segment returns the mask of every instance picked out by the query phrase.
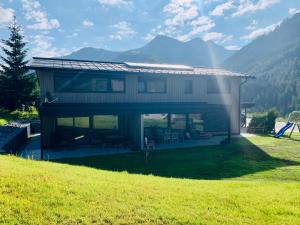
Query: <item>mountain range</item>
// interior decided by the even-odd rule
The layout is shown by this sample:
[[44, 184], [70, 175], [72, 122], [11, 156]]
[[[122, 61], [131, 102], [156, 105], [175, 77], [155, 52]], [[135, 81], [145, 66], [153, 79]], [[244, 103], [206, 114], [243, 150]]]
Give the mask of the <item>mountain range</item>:
[[119, 52], [89, 47], [83, 48], [65, 57], [71, 59], [78, 59], [121, 62], [127, 61], [134, 62], [148, 62], [157, 63], [180, 64], [195, 66], [206, 66], [211, 67], [220, 65], [224, 60], [233, 55], [235, 51], [228, 50], [221, 46], [210, 41], [206, 42], [199, 38], [196, 38], [187, 42], [183, 42], [170, 37], [159, 35], [143, 47], [126, 51], [121, 51]]
[[182, 64], [195, 66], [220, 67], [250, 75], [254, 75], [257, 79], [249, 81], [245, 84], [242, 93], [242, 100], [255, 102], [255, 111], [263, 111], [275, 107], [281, 114], [285, 115], [294, 110], [300, 110], [300, 12], [291, 18], [285, 20], [272, 32], [256, 39], [236, 52], [227, 50], [223, 47], [212, 42], [206, 42], [199, 38], [184, 42], [165, 36], [158, 36], [143, 47], [127, 51], [117, 52], [94, 48], [83, 48], [65, 57], [71, 59], [79, 59], [124, 62], [122, 61]]

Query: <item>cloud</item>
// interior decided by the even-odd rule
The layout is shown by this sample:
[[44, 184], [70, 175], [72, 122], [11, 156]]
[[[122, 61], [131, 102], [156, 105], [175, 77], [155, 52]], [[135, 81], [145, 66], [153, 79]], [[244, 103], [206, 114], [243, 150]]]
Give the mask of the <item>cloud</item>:
[[22, 6], [25, 16], [26, 19], [29, 20], [34, 21], [34, 24], [28, 25], [27, 28], [37, 30], [49, 30], [54, 29], [60, 27], [60, 22], [56, 19], [48, 19], [47, 13], [43, 11], [42, 12], [41, 5], [38, 0], [21, 0]]
[[93, 27], [94, 25], [94, 23], [92, 21], [88, 20], [84, 20], [82, 23], [83, 26], [87, 28]]
[[231, 46], [226, 46], [225, 49], [235, 51], [237, 51], [241, 49], [241, 47], [234, 45], [229, 45]]
[[289, 14], [292, 15], [299, 13], [300, 13], [300, 8], [290, 8], [288, 11]]
[[256, 29], [257, 25], [258, 24], [256, 20], [252, 20], [251, 24], [250, 25], [246, 27], [246, 29], [251, 31]]
[[204, 4], [209, 4], [218, 2], [222, 2], [224, 0], [204, 0]]
[[202, 39], [205, 41], [214, 41], [219, 40], [224, 37], [224, 34], [216, 32], [209, 32], [211, 33], [206, 33], [203, 37]]
[[171, 0], [170, 3], [165, 6], [163, 10], [165, 12], [172, 16], [166, 20], [165, 23], [166, 26], [175, 26], [184, 25], [185, 23], [186, 22], [191, 20], [197, 17], [198, 15], [198, 5], [194, 4], [192, 0]]
[[32, 56], [47, 57], [56, 57], [65, 55], [69, 53], [65, 48], [60, 48], [54, 47], [52, 41], [53, 43], [54, 38], [49, 36], [43, 35], [36, 35], [30, 38], [32, 44], [35, 46], [31, 49], [30, 53]]
[[280, 2], [280, 0], [259, 0], [255, 3], [251, 2], [253, 1], [245, 0], [240, 0], [239, 7], [238, 5], [237, 11], [232, 14], [233, 17], [240, 16], [250, 12], [255, 12], [261, 10], [263, 10], [271, 6]]
[[[197, 36], [201, 36], [210, 30], [215, 26], [215, 22], [208, 16], [200, 16], [200, 12], [199, 5], [193, 0], [170, 0], [170, 2], [165, 6], [163, 10], [166, 14], [167, 18], [164, 23], [164, 27], [157, 33], [165, 35], [172, 36], [182, 41], [187, 41]], [[153, 36], [153, 32], [148, 37], [149, 40]]]
[[192, 29], [189, 33], [182, 35], [178, 36], [177, 38], [182, 41], [187, 41], [194, 37], [195, 36], [203, 33], [208, 31], [214, 27], [215, 25], [214, 21], [209, 17], [205, 16], [202, 16], [190, 22], [191, 27], [192, 25]]
[[268, 26], [264, 28], [261, 28], [253, 30], [250, 34], [246, 35], [241, 37], [242, 40], [253, 40], [263, 35], [265, 35], [269, 34], [269, 33], [274, 31], [279, 25], [280, 27], [281, 22], [279, 22]]
[[124, 6], [128, 6], [132, 4], [132, 1], [126, 0], [98, 0], [98, 1], [101, 5], [110, 6], [115, 6], [119, 7]]
[[137, 33], [136, 32], [132, 27], [131, 24], [125, 21], [122, 21], [118, 23], [111, 26], [112, 28], [116, 30], [116, 33], [110, 36], [111, 39], [122, 40], [125, 38], [128, 38], [133, 36]]
[[77, 37], [79, 34], [76, 32], [71, 33], [73, 34], [66, 36], [69, 38]]
[[166, 34], [165, 30], [162, 30], [162, 25], [158, 25], [158, 26], [152, 29], [151, 30], [147, 35], [142, 38], [143, 39], [147, 41], [149, 41], [153, 39], [153, 37], [154, 39], [156, 35], [166, 35]]
[[228, 35], [226, 36], [222, 36], [225, 38], [218, 43], [222, 43], [222, 44], [232, 40], [233, 39], [233, 35]]
[[7, 25], [13, 21], [14, 11], [13, 9], [9, 8], [4, 8], [0, 7], [0, 26], [5, 25]]
[[155, 37], [155, 35], [151, 33], [148, 33], [147, 35], [143, 37], [144, 40], [149, 41], [153, 40]]
[[227, 2], [226, 2], [222, 4], [216, 6], [214, 10], [210, 12], [210, 15], [215, 16], [223, 16], [225, 11], [235, 8], [234, 2], [233, 1], [229, 1]]
[[[214, 32], [208, 33], [212, 28], [216, 26], [215, 21], [209, 16], [200, 16], [200, 11], [199, 6], [196, 1], [190, 0], [170, 0], [168, 4], [163, 8], [163, 12], [165, 12], [167, 17], [166, 18], [163, 25], [155, 28], [150, 31], [143, 39], [148, 41], [152, 39], [157, 35], [165, 35], [170, 36], [176, 38], [181, 41], [188, 41], [192, 39], [192, 38], [201, 37], [207, 40], [219, 40], [223, 38], [228, 39], [223, 41], [225, 42], [232, 38], [232, 36], [227, 37], [226, 35], [220, 33]], [[213, 1], [213, 2], [218, 2], [222, 0]], [[229, 8], [226, 4], [225, 6], [227, 7]]]

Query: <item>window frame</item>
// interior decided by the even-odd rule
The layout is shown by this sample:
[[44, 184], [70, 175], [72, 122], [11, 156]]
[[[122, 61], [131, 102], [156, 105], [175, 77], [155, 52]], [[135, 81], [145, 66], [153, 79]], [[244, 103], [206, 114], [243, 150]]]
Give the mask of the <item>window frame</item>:
[[[55, 73], [53, 74], [53, 78], [54, 92], [57, 93], [125, 93], [126, 91], [126, 78], [124, 77], [110, 77], [106, 75], [106, 76], [102, 74], [101, 75], [85, 73], [79, 74], [82, 76], [84, 76], [84, 78], [88, 78], [91, 79], [91, 84], [93, 78], [97, 79], [106, 79], [107, 81], [107, 90], [105, 91], [99, 91], [93, 90], [81, 91], [75, 90], [74, 85], [75, 84], [71, 81], [70, 86], [69, 90], [58, 90], [58, 85], [56, 79], [59, 78], [68, 78], [71, 80], [77, 75], [75, 74], [77, 73]], [[119, 80], [123, 82], [124, 86], [124, 90], [122, 91], [113, 91], [112, 86], [112, 80]]]
[[[167, 79], [165, 78], [140, 78], [139, 76], [138, 81], [138, 93], [141, 94], [166, 94], [167, 92]], [[150, 92], [148, 91], [148, 87], [147, 82], [149, 82], [150, 81], [162, 81], [164, 84], [164, 91], [154, 92]], [[139, 83], [142, 82], [143, 82], [145, 86], [145, 91], [140, 91], [139, 88]]]

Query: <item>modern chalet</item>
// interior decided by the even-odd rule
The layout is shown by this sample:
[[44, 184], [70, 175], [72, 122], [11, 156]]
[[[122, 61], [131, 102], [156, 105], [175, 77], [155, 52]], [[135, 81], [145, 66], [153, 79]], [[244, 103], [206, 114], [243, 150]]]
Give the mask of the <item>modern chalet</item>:
[[177, 65], [138, 63], [123, 62], [123, 63], [45, 58], [33, 58], [29, 63], [28, 68], [35, 70], [38, 76], [42, 102], [40, 107], [41, 129], [41, 147], [49, 149], [62, 146], [87, 145], [97, 145], [102, 148], [119, 147], [129, 147], [134, 150], [142, 150], [146, 148], [145, 144], [154, 143], [158, 145], [180, 142], [199, 141], [210, 138], [216, 135], [226, 135], [230, 140], [230, 134], [240, 134], [240, 94], [241, 84], [250, 77], [242, 74], [219, 69], [215, 69]]

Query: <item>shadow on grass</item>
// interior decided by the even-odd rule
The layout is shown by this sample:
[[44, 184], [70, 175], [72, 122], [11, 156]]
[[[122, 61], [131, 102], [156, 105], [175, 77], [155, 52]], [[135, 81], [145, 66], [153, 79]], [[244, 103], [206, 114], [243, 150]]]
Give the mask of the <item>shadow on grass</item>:
[[275, 158], [270, 156], [264, 151], [246, 139], [241, 138], [234, 140], [231, 144], [225, 145], [202, 147], [186, 149], [152, 151], [146, 161], [145, 153], [140, 152], [125, 154], [101, 156], [78, 158], [55, 160], [59, 162], [75, 165], [81, 165], [101, 169], [113, 171], [127, 171], [128, 173], [143, 174], [147, 175], [152, 174], [156, 176], [195, 179], [219, 179], [239, 177], [245, 175], [291, 165], [299, 165], [299, 162]]

